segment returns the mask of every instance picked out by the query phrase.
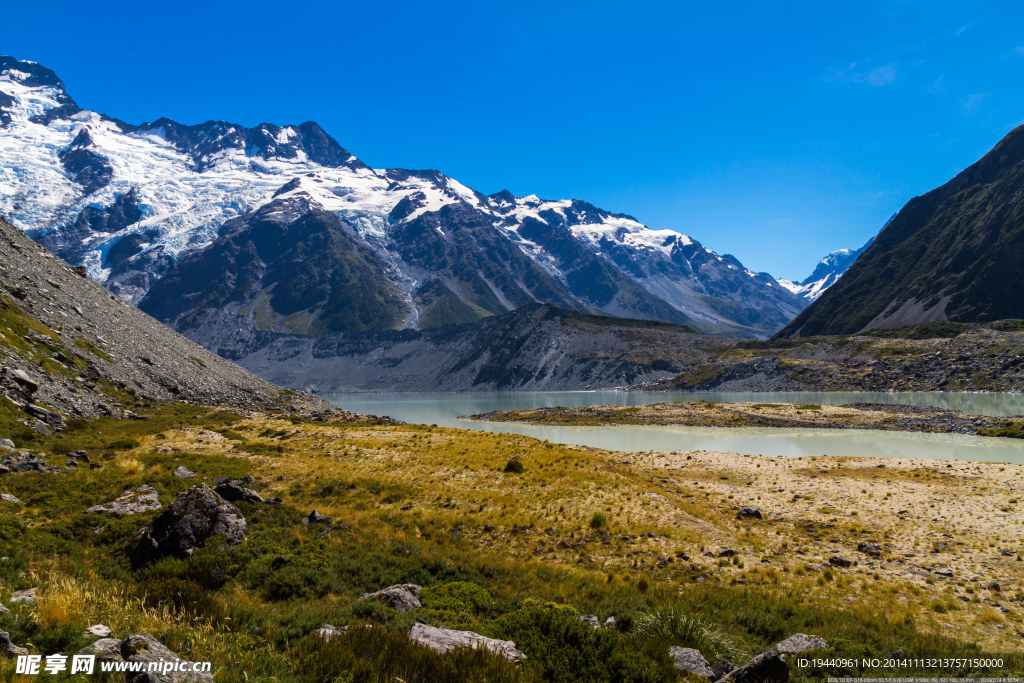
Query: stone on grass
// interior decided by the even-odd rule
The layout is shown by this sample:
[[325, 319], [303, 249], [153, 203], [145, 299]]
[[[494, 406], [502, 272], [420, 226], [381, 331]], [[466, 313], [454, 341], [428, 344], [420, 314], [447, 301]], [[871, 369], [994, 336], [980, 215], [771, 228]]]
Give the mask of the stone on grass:
[[79, 651], [78, 654], [83, 655], [92, 655], [101, 661], [122, 661], [121, 650], [122, 641], [116, 639], [107, 637], [95, 641]]
[[21, 504], [22, 502], [18, 498], [13, 495], [5, 493], [0, 493], [0, 501], [6, 502], [14, 504]]
[[756, 519], [762, 519], [763, 517], [761, 512], [758, 508], [747, 507], [745, 506], [740, 508], [740, 510], [737, 515], [737, 519], [745, 519], [749, 518]]
[[359, 598], [359, 600], [374, 600], [382, 602], [400, 613], [409, 612], [422, 606], [418, 596], [423, 587], [413, 584], [401, 584], [391, 586], [376, 592], [363, 594]]
[[37, 597], [37, 588], [34, 587], [21, 590], [14, 591], [8, 601], [10, 603], [16, 603], [35, 604]]
[[785, 655], [790, 655], [828, 648], [829, 646], [827, 642], [819, 636], [798, 633], [792, 635], [773, 647], [779, 653]]
[[112, 632], [110, 628], [101, 624], [95, 624], [87, 628], [84, 635], [89, 636], [93, 636], [101, 638], [111, 638]]
[[180, 465], [172, 472], [173, 476], [184, 479], [193, 478], [197, 477], [196, 474], [185, 467]]
[[128, 489], [112, 501], [94, 506], [86, 510], [87, 513], [108, 514], [120, 517], [137, 514], [162, 508], [158, 498], [159, 494], [154, 488], [148, 485], [142, 485], [134, 489]]
[[240, 479], [219, 484], [215, 488], [216, 493], [229, 502], [233, 503], [242, 500], [252, 503], [263, 503], [264, 499], [259, 494], [252, 490], [243, 486]]
[[744, 665], [723, 676], [717, 683], [787, 683], [789, 676], [789, 666], [775, 650], [769, 650], [756, 656]]
[[[121, 642], [121, 655], [124, 660], [130, 662], [141, 662], [145, 664], [152, 662], [168, 662], [182, 660], [179, 656], [148, 634], [130, 635]], [[188, 681], [200, 681], [204, 683], [214, 683], [214, 678], [210, 673], [176, 672], [159, 673], [144, 671], [137, 673], [129, 673], [127, 679], [128, 683], [176, 683]]]
[[669, 647], [669, 656], [672, 658], [674, 667], [678, 670], [693, 675], [705, 678], [712, 678], [714, 674], [713, 670], [700, 652], [695, 649], [676, 646]]
[[207, 485], [201, 484], [184, 492], [172, 503], [137, 531], [126, 541], [124, 549], [135, 569], [143, 567], [160, 558], [171, 555], [183, 558], [189, 556], [209, 539], [222, 534], [227, 544], [236, 545], [246, 539], [246, 521], [238, 508], [225, 501]]
[[486, 649], [513, 662], [517, 662], [525, 659], [525, 655], [519, 650], [514, 642], [488, 638], [473, 632], [439, 628], [416, 622], [409, 633], [409, 638], [442, 654], [447, 653], [456, 648]]
[[8, 633], [4, 631], [0, 631], [0, 654], [11, 657], [28, 654], [27, 649], [14, 645], [11, 641]]
[[588, 626], [593, 629], [597, 629], [601, 628], [601, 623], [597, 616], [587, 614], [589, 615], [583, 615], [579, 617], [579, 620]]

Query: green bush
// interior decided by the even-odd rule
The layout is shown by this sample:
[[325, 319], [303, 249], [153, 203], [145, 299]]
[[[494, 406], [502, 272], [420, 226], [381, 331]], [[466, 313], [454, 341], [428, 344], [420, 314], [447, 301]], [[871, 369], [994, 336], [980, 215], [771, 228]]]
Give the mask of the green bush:
[[596, 511], [589, 522], [590, 527], [595, 530], [608, 528], [608, 521], [606, 516], [602, 513]]
[[524, 473], [525, 469], [522, 463], [519, 459], [512, 459], [508, 461], [503, 470], [505, 473], [509, 473], [520, 474]]

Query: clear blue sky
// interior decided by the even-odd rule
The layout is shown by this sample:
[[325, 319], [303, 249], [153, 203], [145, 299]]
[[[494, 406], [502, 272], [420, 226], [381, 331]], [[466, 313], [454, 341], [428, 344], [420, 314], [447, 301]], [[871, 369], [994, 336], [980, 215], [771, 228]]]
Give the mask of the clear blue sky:
[[374, 167], [436, 168], [487, 194], [506, 188], [519, 195], [583, 198], [609, 210], [632, 214], [653, 227], [680, 229], [717, 251], [733, 253], [751, 268], [794, 279], [807, 276], [818, 258], [835, 248], [859, 246], [909, 199], [952, 178], [1024, 120], [1024, 2], [711, 3], [652, 2], [247, 2], [208, 2], [7, 3], [0, 52], [43, 63], [59, 73], [80, 105], [136, 123], [166, 115], [188, 124], [216, 118], [244, 124], [318, 121], [344, 146]]

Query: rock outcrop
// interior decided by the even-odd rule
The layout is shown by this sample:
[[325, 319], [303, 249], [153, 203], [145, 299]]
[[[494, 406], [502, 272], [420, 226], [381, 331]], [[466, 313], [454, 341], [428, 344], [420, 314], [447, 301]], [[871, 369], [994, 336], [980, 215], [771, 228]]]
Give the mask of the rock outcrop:
[[409, 612], [422, 606], [418, 596], [423, 587], [413, 584], [401, 584], [391, 586], [376, 592], [363, 594], [359, 598], [359, 600], [373, 600], [380, 601], [399, 612]]
[[91, 513], [108, 514], [119, 517], [137, 514], [161, 508], [158, 498], [159, 494], [154, 488], [148, 485], [143, 485], [133, 489], [129, 489], [125, 491], [113, 501], [91, 507], [85, 511]]
[[516, 662], [525, 659], [525, 655], [519, 650], [514, 642], [488, 638], [473, 632], [439, 628], [416, 622], [409, 633], [409, 638], [440, 653], [445, 654], [456, 648], [486, 649], [511, 661]]
[[239, 509], [222, 499], [215, 491], [205, 484], [201, 484], [184, 492], [170, 505], [131, 536], [125, 544], [125, 549], [133, 568], [140, 568], [164, 556], [186, 557], [212, 537], [218, 535], [224, 535], [226, 542], [232, 545], [242, 542], [246, 537], [246, 522]]

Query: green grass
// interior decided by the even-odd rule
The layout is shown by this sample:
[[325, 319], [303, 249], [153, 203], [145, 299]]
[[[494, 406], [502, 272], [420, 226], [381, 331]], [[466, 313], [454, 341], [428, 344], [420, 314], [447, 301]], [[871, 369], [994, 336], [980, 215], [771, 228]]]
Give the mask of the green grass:
[[[157, 406], [149, 420], [72, 421], [64, 435], [34, 438], [32, 448], [53, 453], [83, 449], [102, 467], [58, 475], [31, 472], [5, 477], [0, 484], [26, 504], [0, 519], [0, 574], [0, 593], [35, 585], [43, 595], [37, 607], [20, 607], [0, 619], [0, 628], [38, 653], [73, 652], [83, 645], [81, 630], [90, 623], [103, 622], [119, 633], [147, 632], [187, 658], [213, 660], [219, 681], [514, 681], [518, 680], [675, 681], [667, 655], [668, 645], [696, 646], [710, 658], [727, 655], [739, 662], [795, 632], [817, 633], [833, 644], [833, 657], [877, 656], [901, 648], [913, 656], [986, 654], [976, 644], [921, 631], [910, 615], [897, 619], [882, 609], [809, 602], [805, 586], [786, 584], [766, 572], [741, 583], [711, 575], [701, 582], [684, 566], [660, 573], [650, 567], [624, 565], [613, 572], [596, 563], [520, 553], [472, 536], [486, 516], [478, 510], [510, 505], [517, 524], [531, 523], [525, 502], [558, 485], [556, 479], [541, 481], [553, 467], [585, 489], [587, 476], [613, 487], [608, 471], [593, 472], [596, 460], [584, 453], [523, 438], [409, 426], [391, 429], [357, 424], [324, 426], [345, 448], [329, 458], [307, 448], [324, 437], [283, 421], [256, 424], [230, 412], [190, 406]], [[155, 513], [117, 519], [86, 514], [86, 507], [113, 499], [126, 488], [149, 483], [165, 504], [198, 481], [253, 474], [257, 491], [282, 495], [282, 506], [238, 504], [248, 523], [248, 542], [228, 548], [215, 540], [186, 559], [166, 558], [133, 573], [121, 551], [126, 538]], [[409, 641], [405, 634], [417, 615], [430, 623], [515, 641], [528, 658], [517, 666], [484, 652], [458, 652], [444, 657]], [[356, 601], [360, 593], [407, 581], [423, 585], [421, 610], [402, 615], [380, 604]], [[196, 443], [205, 453], [181, 448], [183, 433], [193, 429], [217, 430], [230, 441]], [[409, 455], [387, 468], [358, 464], [390, 445]], [[495, 471], [517, 451], [530, 466], [529, 477], [509, 477]], [[304, 524], [302, 518], [314, 507], [335, 517], [331, 533]], [[347, 634], [327, 644], [313, 633], [321, 624], [354, 625]], [[594, 631], [578, 620], [580, 613], [616, 618], [619, 628]], [[497, 499], [470, 483], [453, 482], [453, 477], [497, 477]], [[578, 521], [581, 534], [608, 527], [608, 513], [596, 512]], [[393, 471], [415, 465], [437, 476], [402, 479]], [[1024, 670], [1020, 653], [1005, 653], [1007, 674]], [[181, 464], [200, 475], [198, 480], [181, 480], [170, 473]], [[819, 678], [844, 672], [801, 670], [799, 678]], [[12, 674], [12, 661], [0, 659], [0, 679]], [[111, 445], [129, 441], [141, 444], [127, 453]], [[884, 672], [853, 668], [846, 675], [876, 675]], [[900, 675], [934, 675], [934, 671], [901, 670]]]

